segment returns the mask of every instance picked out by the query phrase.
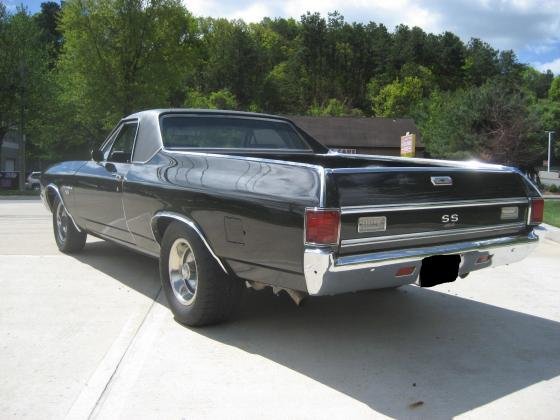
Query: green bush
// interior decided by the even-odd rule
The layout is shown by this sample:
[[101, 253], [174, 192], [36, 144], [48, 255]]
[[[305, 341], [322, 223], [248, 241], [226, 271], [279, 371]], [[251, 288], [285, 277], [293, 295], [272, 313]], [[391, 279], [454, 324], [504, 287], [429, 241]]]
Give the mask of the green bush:
[[559, 192], [560, 189], [554, 184], [548, 187], [549, 192], [550, 192], [554, 193]]

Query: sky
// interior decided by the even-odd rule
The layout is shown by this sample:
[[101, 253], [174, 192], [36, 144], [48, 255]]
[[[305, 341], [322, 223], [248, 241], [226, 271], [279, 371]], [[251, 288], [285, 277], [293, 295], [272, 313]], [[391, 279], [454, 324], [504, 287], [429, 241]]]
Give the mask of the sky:
[[[472, 37], [480, 38], [498, 49], [513, 49], [521, 62], [528, 63], [541, 71], [552, 70], [556, 75], [560, 75], [560, 0], [270, 0], [266, 1], [246, 0], [183, 0], [184, 4], [194, 15], [243, 19], [247, 22], [258, 22], [264, 17], [293, 17], [297, 19], [307, 11], [319, 12], [326, 16], [328, 12], [337, 11], [343, 15], [347, 21], [384, 23], [390, 30], [401, 23], [411, 26], [418, 26], [428, 32], [439, 33], [451, 30], [466, 42]], [[15, 10], [16, 5], [23, 4], [33, 13], [39, 10], [41, 0], [0, 0], [6, 3], [10, 9]]]

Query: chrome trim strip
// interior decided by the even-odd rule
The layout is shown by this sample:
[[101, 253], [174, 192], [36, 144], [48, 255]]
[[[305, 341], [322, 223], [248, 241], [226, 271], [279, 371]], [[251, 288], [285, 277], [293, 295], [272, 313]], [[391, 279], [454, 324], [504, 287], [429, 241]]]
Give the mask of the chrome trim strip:
[[154, 215], [151, 220], [151, 227], [154, 237], [159, 244], [161, 239], [157, 233], [157, 220], [163, 217], [168, 218], [174, 219], [183, 223], [190, 227], [194, 231], [195, 231], [212, 256], [217, 262], [225, 273], [229, 274], [227, 269], [220, 259], [215, 253], [208, 242], [201, 229], [197, 225], [194, 221], [181, 214], [167, 211], [162, 211], [155, 214]]
[[525, 223], [507, 223], [509, 224], [504, 224], [472, 228], [454, 229], [450, 230], [434, 231], [421, 232], [408, 234], [392, 235], [374, 237], [351, 239], [341, 240], [341, 247], [350, 247], [374, 244], [387, 242], [400, 241], [415, 239], [424, 239], [462, 235], [472, 233], [483, 233], [508, 229], [522, 228], [526, 226]]
[[445, 160], [441, 159], [421, 158], [405, 158], [396, 156], [360, 154], [347, 154], [331, 151], [328, 153], [331, 154], [358, 159], [363, 158], [370, 160], [374, 160], [390, 162], [404, 162], [416, 164], [421, 164], [430, 165], [423, 168], [424, 169], [431, 169], [435, 167], [431, 165], [441, 165], [438, 167], [445, 167], [447, 170], [456, 168], [475, 169], [473, 170], [484, 169], [504, 170], [507, 172], [514, 172], [519, 171], [515, 168], [501, 165], [484, 163], [475, 160], [469, 161]]
[[[340, 168], [333, 168], [332, 171], [337, 174], [372, 173], [401, 172], [425, 172], [427, 175], [430, 172], [444, 172], [448, 173], [467, 172], [492, 172], [513, 173], [514, 171], [503, 168], [472, 167], [450, 166], [433, 166], [411, 167], [406, 166], [396, 167], [379, 166], [377, 167]], [[347, 155], [351, 157], [355, 155]]]
[[516, 198], [494, 199], [464, 200], [457, 201], [437, 202], [414, 203], [408, 204], [373, 205], [361, 206], [347, 206], [341, 208], [342, 214], [353, 214], [369, 212], [388, 212], [401, 211], [418, 210], [437, 209], [453, 207], [454, 208], [480, 206], [504, 205], [515, 204], [528, 204], [529, 200], [525, 197], [514, 197]]
[[[68, 210], [60, 193], [58, 186], [53, 183], [51, 183], [46, 186], [46, 199], [48, 203], [48, 190], [51, 189], [57, 194], [65, 210], [68, 215], [74, 226], [78, 231], [78, 232], [82, 232], [82, 230], [76, 223], [73, 217], [69, 211]], [[49, 203], [49, 208], [51, 212], [53, 211], [51, 207], [51, 203]]]
[[320, 180], [320, 192], [319, 203], [319, 207], [323, 207], [325, 206], [326, 198], [326, 169], [322, 166], [320, 172], [319, 170]]
[[103, 234], [98, 232], [93, 233], [89, 233], [93, 236], [112, 242], [136, 252], [138, 252], [151, 257], [155, 258], [159, 258], [159, 254], [141, 248], [135, 245], [125, 241], [122, 241], [116, 238], [109, 236]]

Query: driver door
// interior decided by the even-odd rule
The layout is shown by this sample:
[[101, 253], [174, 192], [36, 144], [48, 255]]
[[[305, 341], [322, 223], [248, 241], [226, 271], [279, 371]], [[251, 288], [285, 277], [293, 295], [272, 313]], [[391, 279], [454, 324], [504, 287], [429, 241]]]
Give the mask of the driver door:
[[123, 205], [123, 190], [125, 177], [130, 167], [131, 158], [138, 125], [137, 121], [124, 121], [104, 146], [102, 150], [104, 158], [99, 162], [92, 160], [88, 161], [77, 173], [76, 192], [76, 203], [80, 217], [85, 223], [87, 230], [99, 234], [108, 238], [134, 244], [134, 238], [128, 228]]

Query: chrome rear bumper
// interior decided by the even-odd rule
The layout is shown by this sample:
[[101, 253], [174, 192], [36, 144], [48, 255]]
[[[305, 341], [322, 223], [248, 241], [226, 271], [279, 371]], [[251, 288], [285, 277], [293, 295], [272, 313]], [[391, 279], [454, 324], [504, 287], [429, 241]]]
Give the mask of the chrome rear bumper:
[[[533, 230], [526, 234], [496, 238], [423, 247], [344, 256], [336, 256], [331, 249], [312, 247], [306, 247], [304, 255], [304, 271], [308, 294], [313, 295], [327, 295], [362, 290], [383, 288], [413, 283], [418, 279], [423, 258], [431, 256], [457, 254], [461, 256], [459, 275], [464, 275], [470, 272], [484, 268], [510, 264], [522, 260], [537, 246], [539, 238]], [[397, 271], [401, 268], [413, 266], [414, 270], [411, 274], [397, 277]], [[478, 263], [480, 256], [490, 256], [486, 262]]]

